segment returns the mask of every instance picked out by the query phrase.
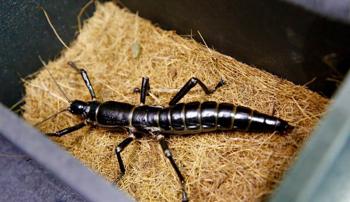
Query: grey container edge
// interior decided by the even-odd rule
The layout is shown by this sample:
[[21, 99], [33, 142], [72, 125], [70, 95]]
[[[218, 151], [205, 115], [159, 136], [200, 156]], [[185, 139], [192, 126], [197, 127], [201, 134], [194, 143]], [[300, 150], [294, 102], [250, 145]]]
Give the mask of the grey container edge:
[[133, 201], [133, 199], [127, 194], [114, 186], [101, 177], [84, 166], [65, 151], [61, 149], [54, 143], [45, 137], [35, 129], [30, 126], [1, 104], [0, 105], [0, 132], [4, 137], [37, 162], [48, 170], [64, 183], [80, 194], [85, 199], [89, 201], [107, 202], [118, 201]]
[[[74, 159], [51, 142], [47, 142], [46, 138], [32, 128], [23, 123], [23, 121], [19, 120], [12, 114], [2, 106], [0, 104], [0, 132], [13, 143], [26, 152], [33, 155], [33, 158], [46, 167], [45, 164], [49, 163], [48, 169], [55, 173], [56, 171], [60, 174], [59, 177], [68, 184], [73, 186], [76, 190], [91, 201], [108, 201], [109, 199], [114, 201], [118, 198], [121, 193], [121, 200], [129, 200], [128, 196], [116, 190], [116, 193], [102, 194], [98, 190], [105, 187], [105, 192], [111, 191], [109, 185], [97, 176], [89, 171]], [[340, 144], [338, 148], [331, 145], [337, 140], [339, 144], [339, 139], [344, 141], [344, 127], [348, 122], [336, 121], [338, 117], [336, 113], [333, 117], [330, 112], [321, 123], [319, 129], [315, 131], [315, 135], [305, 147], [301, 154], [300, 158], [287, 174], [285, 179], [282, 183], [281, 186], [273, 196], [272, 201], [305, 201], [305, 199], [310, 199], [319, 187], [321, 182], [326, 182], [322, 180], [327, 180], [327, 173], [333, 168], [326, 162], [336, 164], [337, 154], [341, 154], [341, 150], [347, 144]], [[324, 149], [324, 152], [318, 152], [314, 149], [320, 148], [315, 142], [324, 141], [322, 139], [325, 129], [331, 122], [327, 121], [332, 121], [336, 127], [331, 133], [339, 132], [340, 136], [333, 141], [329, 141], [327, 145], [330, 150]], [[58, 156], [62, 155], [62, 160], [56, 168], [57, 162], [52, 162], [55, 158], [51, 156], [49, 157], [41, 156], [49, 153], [45, 152], [42, 154], [34, 152], [35, 149], [39, 149], [46, 146], [54, 148], [50, 151], [55, 153], [58, 152]], [[87, 176], [91, 181], [97, 179], [97, 184], [88, 185], [87, 187], [83, 186], [76, 187], [76, 180], [83, 176]], [[341, 100], [350, 102], [350, 98], [344, 96], [344, 89], [342, 89], [334, 99]], [[76, 170], [70, 170], [66, 173], [63, 173], [64, 169], [57, 169], [66, 164], [75, 166]], [[313, 154], [318, 154], [315, 158], [319, 160], [315, 165], [310, 165], [309, 158]], [[344, 79], [345, 88], [350, 89], [349, 77], [346, 83]], [[327, 155], [326, 151], [335, 150], [334, 156]], [[34, 145], [26, 145], [31, 141], [40, 140]], [[302, 173], [309, 164], [308, 175]], [[322, 165], [326, 167], [316, 168], [316, 165]], [[315, 181], [315, 176], [320, 178]], [[300, 179], [296, 184], [295, 179]], [[85, 171], [82, 174], [80, 168]], [[102, 186], [94, 188], [99, 184]], [[335, 105], [340, 103], [336, 101]], [[41, 143], [44, 145], [36, 145]], [[33, 135], [34, 139], [31, 138]]]
[[334, 201], [341, 202], [350, 201], [350, 174], [349, 170], [350, 164], [350, 109], [349, 105], [350, 101], [350, 75], [349, 73], [334, 97], [334, 101], [329, 107], [327, 112], [318, 124], [311, 136], [300, 152], [297, 159], [285, 174], [280, 185], [275, 191], [269, 201], [274, 202], [321, 202]]

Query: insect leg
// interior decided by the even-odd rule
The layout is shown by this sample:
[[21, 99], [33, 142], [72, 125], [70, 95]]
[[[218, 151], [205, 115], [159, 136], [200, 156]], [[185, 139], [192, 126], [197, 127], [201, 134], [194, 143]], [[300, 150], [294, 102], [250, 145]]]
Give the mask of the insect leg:
[[199, 84], [203, 90], [207, 95], [214, 93], [217, 89], [224, 85], [225, 82], [222, 78], [217, 85], [212, 89], [209, 89], [202, 81], [195, 77], [192, 77], [180, 90], [172, 99], [169, 103], [170, 106], [174, 105], [181, 99], [197, 84]]
[[164, 136], [160, 135], [158, 135], [157, 138], [158, 139], [164, 153], [164, 154], [169, 160], [179, 179], [182, 187], [182, 200], [183, 202], [188, 201], [188, 198], [185, 187], [185, 180], [178, 167], [175, 162], [175, 161], [172, 156], [172, 154], [170, 150], [166, 141], [165, 140]]
[[145, 104], [146, 99], [146, 95], [147, 96], [150, 89], [149, 79], [148, 77], [144, 77], [143, 76], [141, 85], [140, 98], [140, 103]]
[[60, 137], [62, 136], [70, 133], [80, 129], [85, 126], [87, 125], [85, 124], [87, 123], [84, 122], [80, 123], [74, 126], [68, 127], [56, 132], [52, 133], [46, 133], [46, 135], [51, 136], [55, 136]]
[[91, 83], [87, 73], [86, 70], [79, 68], [77, 66], [74, 62], [70, 61], [69, 60], [68, 65], [69, 65], [73, 68], [78, 72], [81, 74], [82, 78], [83, 79], [86, 86], [91, 96], [92, 100], [96, 100], [96, 95], [94, 91], [93, 87]]
[[119, 143], [115, 149], [115, 153], [117, 157], [118, 162], [120, 170], [120, 173], [116, 181], [118, 181], [125, 173], [125, 167], [121, 156], [121, 152], [131, 143], [134, 138], [134, 136], [135, 135], [131, 134], [129, 136], [120, 143]]

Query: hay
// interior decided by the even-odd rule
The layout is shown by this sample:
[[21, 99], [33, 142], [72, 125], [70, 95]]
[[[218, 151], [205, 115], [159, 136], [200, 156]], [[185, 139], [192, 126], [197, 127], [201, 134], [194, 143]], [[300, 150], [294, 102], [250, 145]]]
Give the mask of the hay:
[[[198, 77], [210, 86], [214, 86], [222, 76], [228, 83], [211, 96], [207, 96], [197, 87], [185, 97], [184, 102], [199, 100], [212, 100], [246, 106], [262, 112], [270, 114], [274, 111], [276, 116], [283, 118], [297, 127], [293, 132], [285, 136], [270, 134], [252, 134], [240, 132], [203, 134], [184, 137], [170, 137], [169, 143], [178, 164], [187, 181], [187, 188], [191, 201], [252, 201], [261, 200], [271, 193], [281, 179], [284, 172], [290, 165], [300, 147], [307, 138], [327, 106], [328, 100], [302, 86], [298, 86], [270, 74], [237, 61], [199, 44], [193, 40], [178, 36], [175, 32], [162, 30], [154, 26], [148, 21], [137, 16], [110, 3], [97, 4], [97, 10], [92, 18], [85, 22], [81, 32], [78, 37], [60, 57], [46, 66], [52, 73], [60, 85], [71, 99], [89, 100], [90, 96], [80, 77], [67, 65], [67, 61], [75, 61], [87, 70], [100, 100], [116, 100], [135, 104], [139, 104], [139, 95], [133, 93], [133, 87], [140, 87], [142, 75], [150, 77], [152, 96], [148, 97], [147, 104], [166, 105], [175, 92], [179, 88], [192, 76]], [[123, 189], [140, 201], [180, 201], [180, 185], [168, 161], [162, 154], [160, 146], [155, 140], [144, 138], [131, 144], [123, 153], [127, 168], [126, 176], [117, 184]], [[127, 136], [127, 134], [96, 127], [87, 127], [71, 134], [60, 138], [51, 138], [91, 169], [96, 171], [110, 181], [116, 179], [119, 171], [113, 148]], [[34, 79], [26, 82], [25, 112], [23, 116], [31, 123], [35, 123], [67, 106], [63, 97], [46, 71], [40, 71]], [[79, 122], [79, 118], [66, 113], [40, 126], [42, 132], [52, 132]]]

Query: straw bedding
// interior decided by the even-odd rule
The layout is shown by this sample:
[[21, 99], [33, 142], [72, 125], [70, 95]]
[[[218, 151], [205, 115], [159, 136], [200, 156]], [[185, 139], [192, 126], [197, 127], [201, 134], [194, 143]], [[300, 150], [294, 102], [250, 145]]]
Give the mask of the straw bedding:
[[[192, 76], [196, 76], [210, 86], [214, 86], [223, 77], [227, 84], [212, 95], [206, 96], [197, 86], [182, 101], [186, 102], [211, 100], [246, 106], [259, 111], [277, 116], [286, 120], [296, 127], [292, 133], [286, 135], [250, 133], [240, 132], [203, 134], [187, 136], [173, 136], [168, 139], [175, 159], [187, 181], [187, 190], [192, 201], [260, 201], [267, 197], [279, 183], [284, 172], [292, 163], [301, 147], [322, 115], [329, 101], [321, 96], [307, 89], [245, 64], [208, 48], [187, 37], [182, 37], [171, 31], [164, 31], [138, 16], [116, 6], [112, 3], [98, 4], [94, 16], [86, 21], [76, 40], [70, 44], [70, 48], [64, 50], [60, 57], [46, 65], [61, 87], [71, 99], [89, 100], [90, 96], [79, 75], [67, 65], [67, 61], [73, 61], [87, 70], [99, 99], [103, 101], [112, 100], [139, 104], [139, 95], [132, 92], [134, 88], [140, 86], [142, 76], [149, 76], [151, 86], [151, 95], [147, 99], [147, 104], [166, 105], [176, 91]], [[125, 177], [117, 183], [124, 190], [140, 201], [179, 201], [181, 196], [180, 185], [174, 172], [156, 140], [145, 138], [134, 142], [122, 153], [127, 169]], [[86, 127], [78, 131], [60, 138], [51, 138], [87, 166], [112, 182], [118, 175], [119, 170], [113, 148], [126, 137], [126, 133], [95, 127]], [[31, 80], [26, 81], [25, 111], [24, 118], [33, 124], [69, 105], [46, 71], [42, 70]], [[40, 126], [42, 132], [52, 132], [79, 123], [80, 119], [68, 113], [64, 113]]]

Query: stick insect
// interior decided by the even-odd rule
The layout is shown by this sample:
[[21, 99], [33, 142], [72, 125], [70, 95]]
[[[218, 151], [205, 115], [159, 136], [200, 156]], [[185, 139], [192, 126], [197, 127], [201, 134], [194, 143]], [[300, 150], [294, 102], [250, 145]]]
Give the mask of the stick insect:
[[[290, 132], [293, 128], [288, 122], [276, 117], [258, 112], [243, 106], [236, 106], [230, 103], [219, 103], [211, 101], [201, 102], [178, 103], [190, 90], [198, 84], [207, 95], [211, 94], [224, 85], [224, 81], [220, 80], [214, 88], [207, 87], [202, 81], [195, 77], [190, 78], [180, 90], [175, 95], [170, 101], [168, 106], [163, 106], [145, 105], [146, 98], [150, 91], [150, 87], [149, 78], [143, 76], [139, 91], [140, 95], [140, 105], [134, 105], [124, 102], [112, 101], [100, 102], [96, 99], [96, 95], [87, 73], [84, 69], [78, 68], [74, 62], [67, 63], [80, 74], [91, 96], [91, 100], [87, 102], [79, 100], [69, 100], [55, 80], [56, 84], [69, 103], [69, 107], [55, 114], [67, 111], [74, 115], [81, 116], [82, 122], [78, 124], [45, 135], [61, 137], [80, 129], [88, 125], [93, 125], [101, 127], [108, 127], [125, 129], [128, 133], [128, 137], [118, 144], [115, 148], [115, 154], [118, 161], [120, 171], [119, 180], [125, 173], [125, 168], [121, 153], [133, 140], [146, 136], [156, 139], [159, 143], [165, 156], [170, 162], [181, 184], [182, 194], [182, 201], [188, 201], [188, 197], [185, 185], [185, 179], [176, 163], [165, 138], [173, 135], [190, 134], [196, 134], [204, 132], [239, 130], [253, 132], [275, 132], [283, 134]], [[53, 117], [51, 116], [41, 122], [46, 121]]]

